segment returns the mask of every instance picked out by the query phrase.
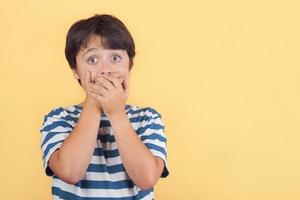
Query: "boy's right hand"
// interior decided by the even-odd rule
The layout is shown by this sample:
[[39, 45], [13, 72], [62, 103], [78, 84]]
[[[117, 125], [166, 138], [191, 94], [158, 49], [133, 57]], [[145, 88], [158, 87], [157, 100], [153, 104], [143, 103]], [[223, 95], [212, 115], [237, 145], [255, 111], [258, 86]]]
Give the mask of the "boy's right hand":
[[82, 84], [82, 86], [86, 94], [85, 101], [83, 102], [87, 103], [88, 102], [89, 104], [96, 105], [100, 110], [101, 112], [102, 110], [102, 105], [92, 96], [91, 89], [90, 85], [93, 84], [92, 81], [91, 73], [88, 71], [87, 70], [84, 74], [83, 81], [81, 82]]

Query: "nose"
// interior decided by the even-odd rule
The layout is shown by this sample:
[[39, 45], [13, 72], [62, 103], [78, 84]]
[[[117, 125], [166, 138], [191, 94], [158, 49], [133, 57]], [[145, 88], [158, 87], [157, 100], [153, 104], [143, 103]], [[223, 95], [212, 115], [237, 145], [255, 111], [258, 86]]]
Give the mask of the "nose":
[[112, 69], [110, 65], [107, 63], [103, 63], [98, 72], [98, 73], [103, 74], [108, 74], [112, 73]]

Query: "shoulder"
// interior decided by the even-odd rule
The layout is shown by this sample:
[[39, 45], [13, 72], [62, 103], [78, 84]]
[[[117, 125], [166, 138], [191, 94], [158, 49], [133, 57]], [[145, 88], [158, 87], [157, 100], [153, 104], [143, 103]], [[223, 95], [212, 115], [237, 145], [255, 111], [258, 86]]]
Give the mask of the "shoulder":
[[160, 113], [156, 108], [148, 106], [147, 107], [135, 106], [131, 106], [130, 109], [127, 110], [127, 114], [130, 121], [132, 125], [137, 132], [139, 134], [145, 131], [146, 128], [160, 128], [160, 129], [164, 128], [164, 123], [161, 118], [161, 114]]
[[156, 108], [152, 107], [149, 106], [145, 107], [134, 105], [128, 105], [129, 109], [127, 109], [127, 113], [129, 117], [143, 117], [148, 119], [152, 118], [156, 118], [157, 117], [161, 118], [161, 114]]
[[148, 106], [147, 107], [135, 106], [131, 106], [127, 113], [129, 120], [136, 132], [141, 138], [143, 140], [145, 139], [146, 135], [150, 135], [154, 133], [157, 134], [164, 136], [164, 130], [165, 126], [163, 121], [161, 118], [161, 114], [156, 108]]
[[78, 119], [80, 111], [77, 107], [73, 106], [58, 106], [49, 110], [44, 116], [43, 122], [45, 123], [48, 121], [63, 121], [73, 125]]

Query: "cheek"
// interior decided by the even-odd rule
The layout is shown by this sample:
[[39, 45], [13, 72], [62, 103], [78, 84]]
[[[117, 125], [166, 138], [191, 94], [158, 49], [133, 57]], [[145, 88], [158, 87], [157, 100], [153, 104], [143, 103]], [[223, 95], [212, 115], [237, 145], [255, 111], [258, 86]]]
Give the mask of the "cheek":
[[81, 79], [83, 78], [86, 70], [84, 70], [80, 67], [81, 66], [77, 64], [77, 72]]
[[94, 81], [95, 79], [96, 73], [97, 75], [97, 70], [88, 65], [84, 66], [86, 65], [82, 65], [82, 63], [78, 63], [77, 66], [77, 70], [79, 75], [81, 79], [83, 79], [85, 74], [88, 73], [90, 73], [91, 81]]
[[83, 70], [79, 68], [80, 69], [77, 69], [79, 75], [81, 80], [83, 80], [86, 73], [89, 73], [89, 71], [92, 77], [92, 81], [93, 79], [93, 73], [90, 72], [91, 71], [89, 70], [85, 70], [87, 69]]
[[123, 59], [125, 60], [121, 60], [123, 61], [118, 64], [119, 66], [120, 71], [122, 71], [126, 72], [124, 71], [128, 72], [129, 70], [129, 60], [127, 59]]

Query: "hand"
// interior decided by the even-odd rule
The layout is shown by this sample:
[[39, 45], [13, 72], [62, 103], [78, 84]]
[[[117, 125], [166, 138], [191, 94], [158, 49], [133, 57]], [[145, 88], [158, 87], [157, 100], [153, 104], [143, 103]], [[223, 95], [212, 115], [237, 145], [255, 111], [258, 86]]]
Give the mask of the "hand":
[[85, 101], [97, 106], [100, 110], [100, 111], [102, 110], [102, 106], [101, 103], [100, 103], [93, 97], [90, 87], [92, 83], [91, 74], [89, 71], [86, 71], [84, 74], [84, 76], [81, 82], [83, 88], [86, 94]]
[[101, 103], [102, 106], [105, 113], [109, 116], [114, 116], [120, 114], [125, 113], [125, 104], [128, 98], [129, 94], [129, 83], [128, 76], [124, 75], [119, 72], [116, 73], [108, 75], [106, 75], [97, 74], [96, 78], [95, 76], [95, 83], [93, 83], [92, 82], [90, 91], [92, 96]]

